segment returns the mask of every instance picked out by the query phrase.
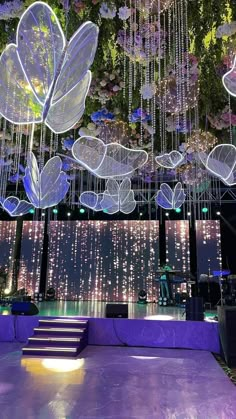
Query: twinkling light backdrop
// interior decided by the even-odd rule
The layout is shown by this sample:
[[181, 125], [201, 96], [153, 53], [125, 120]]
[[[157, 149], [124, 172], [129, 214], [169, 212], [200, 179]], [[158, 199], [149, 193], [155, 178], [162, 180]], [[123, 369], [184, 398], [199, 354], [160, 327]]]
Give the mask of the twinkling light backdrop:
[[13, 255], [16, 237], [16, 222], [14, 221], [0, 221], [0, 267], [4, 272], [8, 274], [7, 279], [7, 288], [11, 289], [12, 274], [13, 262]]
[[197, 220], [195, 225], [196, 227], [196, 242], [197, 254], [198, 274], [212, 274], [213, 271], [221, 270], [222, 268], [221, 240], [220, 224], [220, 220]]
[[25, 288], [30, 296], [34, 294], [34, 293], [39, 291], [40, 274], [41, 268], [43, 245], [44, 223], [43, 221], [26, 221], [23, 223], [22, 236], [21, 249], [20, 266], [18, 278], [18, 289]]
[[177, 220], [171, 221], [169, 220], [165, 222], [166, 238], [166, 262], [174, 269], [184, 271], [182, 272], [190, 271], [190, 254], [189, 231], [189, 221], [181, 220]]
[[51, 221], [49, 228], [48, 286], [52, 286], [56, 289], [58, 298], [76, 300], [129, 301], [136, 301], [139, 290], [143, 288], [147, 291], [149, 300], [157, 299], [157, 287], [154, 280], [159, 258], [159, 221], [73, 221], [63, 222]]
[[[182, 272], [190, 272], [190, 246], [189, 225], [189, 221], [183, 220], [168, 220], [165, 222], [166, 242], [166, 261], [170, 267], [174, 270], [178, 270]], [[181, 288], [184, 292], [186, 288], [185, 282], [173, 285], [174, 292]], [[173, 279], [180, 280], [180, 277], [177, 275], [171, 278]], [[184, 282], [186, 278], [182, 278]]]

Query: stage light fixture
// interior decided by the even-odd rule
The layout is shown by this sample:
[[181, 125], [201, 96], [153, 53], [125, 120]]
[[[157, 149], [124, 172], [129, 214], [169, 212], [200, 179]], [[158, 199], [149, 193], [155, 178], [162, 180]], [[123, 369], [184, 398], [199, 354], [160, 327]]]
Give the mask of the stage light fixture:
[[84, 208], [80, 208], [79, 212], [81, 213], [79, 214], [84, 214], [85, 213], [85, 209]]
[[207, 213], [208, 212], [208, 208], [204, 207], [203, 206], [202, 211], [203, 213]]
[[35, 213], [35, 209], [33, 208], [32, 207], [29, 211], [30, 214], [34, 214]]
[[140, 290], [138, 296], [138, 304], [147, 304], [147, 294], [145, 290]]
[[176, 208], [175, 211], [177, 213], [181, 213], [181, 208]]
[[58, 209], [55, 208], [52, 210], [53, 214], [58, 214]]

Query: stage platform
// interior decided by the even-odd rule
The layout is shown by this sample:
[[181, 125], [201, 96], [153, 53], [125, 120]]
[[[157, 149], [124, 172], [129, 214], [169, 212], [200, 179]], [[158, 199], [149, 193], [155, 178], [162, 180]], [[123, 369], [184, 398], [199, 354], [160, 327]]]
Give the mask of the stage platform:
[[152, 347], [193, 349], [204, 350], [216, 353], [220, 352], [218, 327], [218, 323], [213, 321], [207, 321], [212, 319], [217, 312], [209, 312], [205, 313], [205, 321], [201, 322], [195, 321], [185, 321], [184, 309], [175, 307], [160, 307], [156, 304], [152, 304], [142, 305], [133, 303], [129, 303], [129, 319], [115, 319], [105, 318], [106, 302], [93, 302], [54, 301], [37, 303], [40, 313], [36, 316], [12, 316], [10, 307], [0, 307], [0, 341], [10, 342], [11, 341], [25, 342], [33, 333], [33, 328], [38, 326], [38, 319], [48, 317], [53, 318], [65, 316], [75, 318], [89, 318], [89, 345], [120, 345], [132, 347]]

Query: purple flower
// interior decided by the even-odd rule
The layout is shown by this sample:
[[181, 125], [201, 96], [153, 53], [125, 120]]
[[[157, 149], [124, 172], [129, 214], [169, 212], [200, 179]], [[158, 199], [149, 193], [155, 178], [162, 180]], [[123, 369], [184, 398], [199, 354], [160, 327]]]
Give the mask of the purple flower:
[[108, 7], [107, 3], [102, 3], [100, 8], [99, 11], [102, 18], [109, 19], [113, 19], [116, 15], [116, 8], [114, 6]]
[[127, 20], [131, 15], [131, 9], [130, 9], [126, 6], [122, 7], [121, 8], [120, 6], [118, 15], [121, 20]]
[[98, 125], [101, 125], [106, 121], [114, 120], [115, 119], [115, 115], [111, 112], [110, 112], [105, 108], [103, 109], [102, 109], [92, 113], [91, 118], [92, 121]]
[[137, 108], [137, 109], [133, 111], [130, 117], [130, 122], [134, 123], [139, 122], [146, 122], [151, 120], [151, 116], [144, 110], [140, 108]]
[[67, 150], [71, 150], [74, 143], [74, 139], [71, 137], [69, 137], [63, 140], [62, 141], [63, 145], [63, 149]]

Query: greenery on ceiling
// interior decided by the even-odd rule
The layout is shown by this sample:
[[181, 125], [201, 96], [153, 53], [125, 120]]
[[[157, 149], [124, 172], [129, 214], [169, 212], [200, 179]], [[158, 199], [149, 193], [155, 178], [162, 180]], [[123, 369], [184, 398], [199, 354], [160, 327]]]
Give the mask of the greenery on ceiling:
[[[223, 87], [221, 79], [216, 70], [225, 55], [227, 39], [217, 39], [215, 35], [217, 27], [225, 22], [229, 22], [236, 19], [236, 0], [188, 0], [188, 15], [189, 29], [191, 44], [191, 52], [198, 58], [200, 71], [199, 82], [200, 89], [199, 102], [199, 112], [201, 124], [204, 128], [207, 114], [216, 114], [228, 104], [228, 96]], [[122, 57], [119, 47], [115, 42], [115, 36], [123, 24], [121, 20], [117, 18], [111, 19], [102, 19], [99, 13], [99, 9], [101, 5], [101, 0], [80, 0], [85, 5], [80, 12], [76, 12], [73, 6], [74, 1], [70, 0], [70, 8], [66, 19], [62, 1], [56, 0], [48, 0], [47, 2], [54, 10], [57, 15], [68, 38], [69, 39], [81, 23], [87, 20], [91, 20], [98, 25], [100, 29], [98, 50], [96, 56], [92, 69], [94, 79], [100, 79], [106, 70], [110, 74], [119, 69], [122, 71], [123, 66]], [[0, 51], [3, 50], [6, 44], [15, 40], [15, 35], [18, 19], [17, 18], [9, 20], [0, 20]], [[114, 97], [109, 105], [112, 112], [117, 106], [124, 112], [123, 118], [127, 117], [127, 109], [123, 99], [122, 91]], [[88, 98], [86, 104], [86, 109], [85, 122], [89, 122], [89, 116], [102, 106]], [[124, 1], [116, 0], [115, 4], [117, 8], [124, 6]], [[31, 0], [25, 0], [23, 4], [27, 7], [34, 2]], [[232, 109], [236, 111], [236, 101], [232, 99]], [[112, 5], [113, 1], [107, 0], [106, 3]], [[0, 4], [5, 3], [2, 0]]]

